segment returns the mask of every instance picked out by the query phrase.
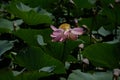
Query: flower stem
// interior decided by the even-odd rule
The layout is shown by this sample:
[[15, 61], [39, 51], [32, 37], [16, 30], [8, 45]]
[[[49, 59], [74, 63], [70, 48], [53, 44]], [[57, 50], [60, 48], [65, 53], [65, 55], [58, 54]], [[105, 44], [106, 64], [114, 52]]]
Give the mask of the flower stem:
[[62, 60], [60, 61], [65, 62], [65, 58], [66, 48], [66, 42], [67, 41], [63, 42], [63, 49], [62, 56]]

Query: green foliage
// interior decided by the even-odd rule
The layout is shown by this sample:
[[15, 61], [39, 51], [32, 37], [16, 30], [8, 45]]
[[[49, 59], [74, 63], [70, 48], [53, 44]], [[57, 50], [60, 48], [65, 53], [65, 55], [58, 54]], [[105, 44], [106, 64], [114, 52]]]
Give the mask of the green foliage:
[[11, 41], [4, 40], [0, 40], [0, 58], [2, 54], [11, 49], [12, 49], [13, 45], [13, 42]]
[[[71, 41], [69, 40], [63, 43], [59, 43], [53, 42], [48, 43], [47, 48], [46, 52], [47, 50], [49, 54], [58, 59], [62, 61], [66, 61], [68, 57], [75, 48], [79, 46], [78, 45], [82, 42], [80, 41]], [[76, 52], [76, 54], [77, 54], [77, 53]]]
[[23, 2], [24, 4], [28, 4], [29, 6], [34, 7], [39, 6], [47, 10], [50, 10], [48, 9], [52, 10], [52, 7], [55, 7], [53, 6], [56, 1], [57, 4], [58, 0], [43, 0], [45, 1], [41, 0], [33, 0], [35, 1], [31, 0], [12, 0], [18, 2]]
[[[74, 0], [75, 3], [78, 8], [90, 8], [94, 6], [96, 1], [97, 0]], [[84, 3], [84, 4], [83, 5], [83, 3]]]
[[47, 44], [43, 41], [43, 37], [41, 35], [37, 35], [37, 40], [40, 46], [41, 45], [43, 46]]
[[4, 69], [0, 70], [0, 80], [15, 80], [12, 72], [10, 72], [12, 71], [7, 69]]
[[72, 72], [68, 78], [68, 80], [111, 80], [112, 76], [112, 72], [108, 71], [109, 72], [96, 72], [92, 74], [88, 73], [84, 73], [79, 70], [74, 70], [73, 73]]
[[52, 23], [51, 14], [46, 11], [42, 9], [36, 8], [31, 8], [27, 6], [22, 3], [17, 4], [17, 5], [12, 3], [8, 5], [7, 8], [8, 11], [18, 17], [23, 19], [27, 24], [31, 25], [35, 25], [44, 23], [48, 23], [48, 24]]
[[10, 32], [14, 30], [13, 23], [11, 21], [4, 19], [0, 19], [0, 32]]
[[[38, 35], [43, 35], [43, 37], [45, 40], [46, 41], [50, 40], [50, 37], [48, 33], [52, 32], [48, 30], [50, 29], [41, 30], [27, 29], [21, 29], [17, 31], [13, 33], [13, 34], [17, 36], [23, 40], [26, 42], [24, 43], [26, 43], [33, 46], [39, 46], [39, 44], [37, 43], [39, 43], [37, 39]], [[47, 32], [47, 33], [46, 34], [46, 32]]]
[[15, 77], [16, 80], [37, 80], [42, 78], [47, 77], [51, 75], [52, 75], [52, 74], [45, 72], [33, 71], [29, 71], [31, 72], [26, 72], [22, 74]]
[[[7, 1], [3, 0], [0, 0], [0, 80], [58, 80], [112, 80], [112, 77], [115, 78], [112, 73], [112, 70], [116, 68], [120, 68], [120, 55], [119, 53], [120, 45], [120, 3], [114, 0], [11, 0]], [[79, 28], [83, 28], [83, 34], [79, 36], [78, 35], [76, 27]], [[59, 27], [62, 23], [66, 23], [70, 24], [70, 29], [65, 26]], [[50, 24], [56, 26], [56, 29], [50, 28]], [[51, 40], [55, 38], [56, 39], [61, 39], [55, 42]], [[67, 37], [64, 42], [58, 42]], [[97, 69], [97, 67], [104, 68], [102, 69]], [[81, 47], [80, 44], [84, 44]], [[80, 70], [74, 70], [78, 68]], [[100, 71], [102, 72], [97, 72], [96, 70]], [[72, 38], [73, 40], [68, 40]], [[76, 40], [73, 39], [76, 37]]]
[[42, 78], [45, 77], [52, 75], [52, 74], [46, 72], [32, 71], [27, 72], [20, 74], [16, 76], [14, 73], [15, 72], [7, 69], [2, 69], [4, 70], [0, 70], [0, 79], [3, 80], [37, 80]]
[[87, 47], [85, 49], [83, 52], [83, 55], [89, 59], [90, 60], [91, 60], [94, 65], [104, 67], [113, 68], [118, 67], [119, 60], [118, 62], [119, 57], [117, 57], [117, 53], [115, 53], [116, 51], [116, 46], [117, 48], [116, 44], [111, 44], [101, 43], [97, 43], [99, 44], [94, 44]]
[[55, 68], [56, 69], [52, 72], [59, 74], [64, 73], [65, 72], [64, 67], [62, 63], [56, 59], [55, 59], [44, 52], [43, 51], [41, 48], [37, 47], [30, 47], [24, 50], [20, 51], [20, 53], [18, 53], [18, 54], [15, 58], [15, 62], [20, 65], [30, 70], [38, 70], [43, 67], [50, 66], [54, 66]]

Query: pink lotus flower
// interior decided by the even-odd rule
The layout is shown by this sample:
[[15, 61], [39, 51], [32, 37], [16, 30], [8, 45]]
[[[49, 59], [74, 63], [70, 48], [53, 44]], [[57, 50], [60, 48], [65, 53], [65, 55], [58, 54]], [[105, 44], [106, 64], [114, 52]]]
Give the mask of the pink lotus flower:
[[77, 40], [78, 36], [83, 34], [83, 28], [77, 27], [72, 29], [71, 27], [70, 29], [70, 24], [65, 23], [59, 26], [61, 27], [58, 28], [54, 27], [56, 26], [51, 26], [52, 30], [55, 31], [51, 34], [52, 40], [52, 41], [57, 42], [64, 42], [66, 39]]

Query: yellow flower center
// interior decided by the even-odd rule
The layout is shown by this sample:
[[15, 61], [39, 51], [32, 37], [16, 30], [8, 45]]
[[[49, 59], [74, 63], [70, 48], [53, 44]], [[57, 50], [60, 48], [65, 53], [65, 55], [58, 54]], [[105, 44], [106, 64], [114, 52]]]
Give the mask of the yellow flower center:
[[65, 31], [70, 29], [70, 24], [66, 23], [64, 23], [60, 25], [59, 28], [65, 30]]

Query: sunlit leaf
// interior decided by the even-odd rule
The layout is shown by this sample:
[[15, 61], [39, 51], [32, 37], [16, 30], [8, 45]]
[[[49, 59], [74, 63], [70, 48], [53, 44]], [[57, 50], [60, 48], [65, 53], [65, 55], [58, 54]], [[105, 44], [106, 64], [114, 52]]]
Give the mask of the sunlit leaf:
[[21, 74], [22, 72], [23, 74], [23, 72], [25, 69], [21, 71], [12, 71], [14, 76], [17, 76]]
[[66, 78], [62, 77], [60, 77], [60, 80], [66, 80]]
[[44, 43], [43, 38], [41, 35], [37, 35], [37, 40], [39, 44], [39, 45], [43, 45], [43, 46], [48, 44]]
[[0, 56], [6, 52], [7, 51], [13, 48], [13, 42], [12, 42], [5, 40], [1, 40], [0, 43]]
[[17, 7], [17, 8], [22, 11], [29, 11], [33, 9], [31, 8], [30, 7], [25, 5], [26, 4], [21, 3], [15, 6]]
[[15, 77], [15, 80], [37, 80], [44, 77], [47, 77], [53, 74], [45, 72], [33, 71], [28, 71], [26, 72], [25, 72]]
[[54, 66], [50, 66], [48, 67], [44, 67], [39, 70], [39, 72], [43, 71], [44, 72], [50, 72], [54, 71], [55, 67]]
[[102, 35], [102, 36], [106, 36], [110, 34], [110, 32], [106, 30], [102, 27], [98, 30], [98, 33]]
[[[14, 23], [6, 19], [0, 19], [0, 32], [10, 32], [14, 30], [13, 24]], [[1, 31], [1, 29], [2, 29], [2, 30]]]
[[73, 73], [70, 74], [68, 78], [68, 80], [96, 80], [91, 74], [83, 73], [79, 70], [74, 70]]
[[23, 22], [23, 20], [19, 19], [17, 20], [16, 21], [15, 19], [14, 24], [18, 26], [22, 24]]
[[108, 41], [104, 43], [115, 44], [120, 42], [118, 41], [120, 40], [116, 39], [112, 41]]
[[[70, 74], [68, 78], [68, 80], [112, 80], [112, 72], [111, 71], [103, 72], [96, 72], [92, 74], [88, 73], [84, 73], [79, 70], [74, 70], [73, 73]], [[120, 78], [118, 79], [120, 80]]]

